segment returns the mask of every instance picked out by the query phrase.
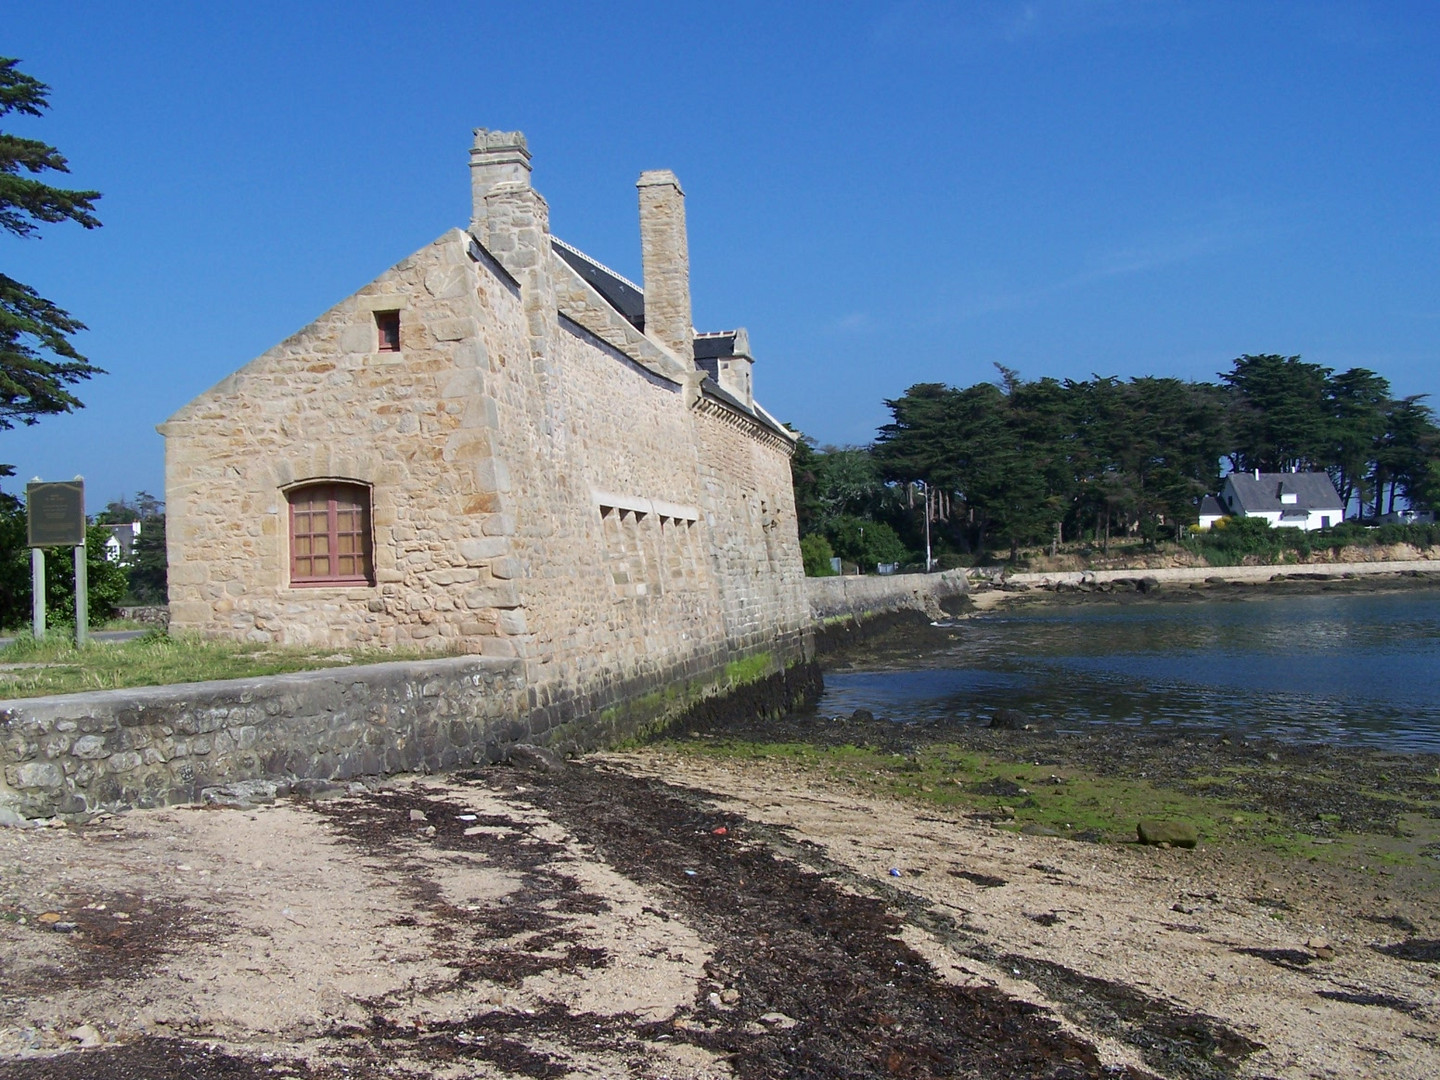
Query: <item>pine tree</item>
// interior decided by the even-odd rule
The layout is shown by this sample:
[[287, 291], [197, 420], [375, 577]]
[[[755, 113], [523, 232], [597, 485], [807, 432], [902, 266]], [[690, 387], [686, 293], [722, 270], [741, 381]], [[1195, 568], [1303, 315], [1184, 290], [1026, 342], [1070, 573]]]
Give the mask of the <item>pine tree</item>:
[[[28, 286], [0, 272], [0, 430], [36, 423], [40, 416], [71, 411], [83, 405], [66, 387], [102, 372], [77, 351], [69, 338], [85, 328], [84, 324]], [[61, 189], [33, 178], [40, 173], [69, 171], [67, 161], [53, 146], [0, 131], [0, 228], [22, 238], [34, 235], [40, 224], [73, 221], [90, 230], [101, 225], [93, 211], [99, 192]], [[39, 117], [48, 106], [49, 86], [20, 71], [16, 59], [0, 58], [0, 118], [12, 113]], [[0, 464], [0, 475], [13, 475], [13, 468]]]

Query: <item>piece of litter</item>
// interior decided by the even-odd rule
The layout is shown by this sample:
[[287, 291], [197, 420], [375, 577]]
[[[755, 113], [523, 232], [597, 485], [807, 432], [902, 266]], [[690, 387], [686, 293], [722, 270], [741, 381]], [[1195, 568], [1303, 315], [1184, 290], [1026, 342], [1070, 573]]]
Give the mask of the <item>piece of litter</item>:
[[712, 834], [722, 836], [728, 833], [727, 827], [723, 826], [719, 826], [712, 830]]
[[687, 869], [683, 872], [686, 876], [693, 877], [697, 876], [698, 872], [692, 869]]
[[897, 878], [902, 876], [902, 871], [898, 868], [891, 867], [889, 871], [889, 875]]
[[478, 819], [477, 815], [473, 814], [462, 814], [457, 816], [458, 820], [467, 822], [474, 821]]

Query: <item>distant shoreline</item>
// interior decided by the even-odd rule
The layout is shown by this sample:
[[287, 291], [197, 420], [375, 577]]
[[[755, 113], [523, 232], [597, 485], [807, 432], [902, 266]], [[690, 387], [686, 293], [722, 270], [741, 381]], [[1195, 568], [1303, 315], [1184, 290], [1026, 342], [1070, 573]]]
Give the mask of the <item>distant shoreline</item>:
[[1021, 606], [1096, 603], [1156, 603], [1330, 593], [1358, 594], [1440, 588], [1440, 562], [1427, 559], [1401, 562], [1370, 563], [1302, 564], [1259, 566], [1111, 570], [1010, 574], [996, 581], [971, 581], [967, 604], [974, 613]]

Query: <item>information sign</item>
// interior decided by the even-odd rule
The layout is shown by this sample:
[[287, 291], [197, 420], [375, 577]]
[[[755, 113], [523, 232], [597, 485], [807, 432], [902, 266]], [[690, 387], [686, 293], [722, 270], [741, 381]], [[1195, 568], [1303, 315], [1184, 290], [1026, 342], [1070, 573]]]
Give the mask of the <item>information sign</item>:
[[78, 547], [85, 544], [84, 484], [82, 480], [60, 482], [33, 482], [27, 485], [26, 494], [28, 526], [28, 547]]

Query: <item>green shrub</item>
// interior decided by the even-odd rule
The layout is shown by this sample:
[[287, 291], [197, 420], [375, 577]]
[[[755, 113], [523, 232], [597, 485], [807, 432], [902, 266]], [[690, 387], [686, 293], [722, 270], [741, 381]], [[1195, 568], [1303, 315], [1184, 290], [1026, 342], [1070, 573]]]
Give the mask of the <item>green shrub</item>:
[[873, 573], [877, 564], [911, 562], [911, 555], [892, 526], [884, 522], [848, 515], [835, 518], [825, 532], [834, 552], [844, 560], [856, 563], [864, 571]]
[[[16, 503], [0, 508], [0, 627], [11, 629], [27, 626], [32, 616], [31, 555], [28, 547], [25, 510]], [[93, 626], [113, 617], [127, 588], [126, 574], [123, 569], [105, 558], [104, 547], [110, 533], [101, 527], [87, 527], [88, 622]], [[74, 563], [72, 549], [46, 549], [46, 622], [52, 625], [75, 624]]]
[[800, 547], [805, 575], [809, 577], [835, 576], [836, 572], [832, 565], [834, 553], [827, 539], [818, 533], [801, 538]]

